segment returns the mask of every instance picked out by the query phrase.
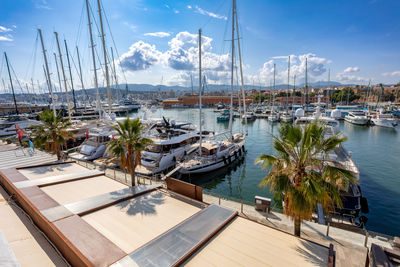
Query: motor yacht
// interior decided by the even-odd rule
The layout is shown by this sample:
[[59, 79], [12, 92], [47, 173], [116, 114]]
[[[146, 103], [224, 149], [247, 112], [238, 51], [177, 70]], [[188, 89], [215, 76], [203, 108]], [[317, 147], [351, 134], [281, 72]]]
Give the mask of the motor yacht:
[[360, 125], [367, 125], [369, 121], [368, 117], [367, 117], [363, 111], [350, 111], [345, 117], [345, 121], [353, 124]]
[[[192, 123], [176, 123], [172, 121], [170, 122], [164, 118], [163, 122], [154, 124], [146, 131], [145, 136], [153, 141], [153, 144], [149, 145], [141, 154], [141, 165], [138, 166], [136, 172], [143, 175], [152, 175], [157, 174], [174, 167], [177, 162], [182, 159], [183, 156], [186, 155], [191, 146], [199, 140], [201, 134], [196, 129]], [[211, 134], [208, 132], [203, 132], [203, 135]]]
[[377, 114], [376, 114], [371, 117], [371, 121], [373, 124], [373, 125], [382, 127], [391, 128], [395, 129], [399, 124], [398, 120], [391, 114], [379, 113]]
[[279, 116], [279, 117], [282, 122], [286, 122], [286, 123], [294, 121], [293, 120], [293, 119], [292, 115], [288, 112], [284, 112], [284, 113]]
[[268, 117], [268, 120], [272, 122], [278, 122], [279, 120], [279, 113], [277, 112], [272, 111]]
[[[112, 136], [117, 134], [117, 132], [108, 127], [97, 129], [92, 130], [87, 133], [87, 139], [79, 146], [73, 149], [77, 151], [68, 155], [71, 159], [90, 161], [103, 157], [104, 153], [105, 153], [107, 148], [107, 144], [111, 141]], [[67, 152], [69, 151], [64, 151]]]

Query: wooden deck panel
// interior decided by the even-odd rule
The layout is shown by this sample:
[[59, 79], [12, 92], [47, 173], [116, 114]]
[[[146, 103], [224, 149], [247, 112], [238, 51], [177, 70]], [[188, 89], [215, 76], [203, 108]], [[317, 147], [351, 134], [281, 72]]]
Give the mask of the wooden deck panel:
[[63, 205], [71, 203], [106, 193], [122, 189], [127, 188], [127, 186], [123, 184], [109, 178], [105, 176], [97, 176], [95, 177], [73, 181], [65, 183], [47, 186], [41, 187], [44, 192], [53, 198], [59, 203]]
[[43, 186], [56, 184], [68, 182], [92, 177], [102, 175], [104, 174], [104, 172], [96, 170], [88, 170], [80, 172], [64, 174], [62, 175], [43, 177], [45, 178], [39, 178], [31, 180], [16, 182], [13, 184], [18, 188], [23, 188], [33, 186]]
[[18, 171], [25, 176], [30, 180], [39, 179], [52, 176], [57, 176], [70, 173], [77, 173], [84, 172], [88, 171], [88, 169], [78, 164], [70, 162], [71, 163], [67, 163], [54, 165], [43, 166], [30, 168], [19, 169]]
[[328, 248], [295, 237], [289, 234], [273, 229], [243, 218], [238, 217], [228, 225], [185, 263], [186, 266], [327, 266], [328, 260]]
[[127, 253], [130, 253], [141, 246], [170, 229], [181, 222], [199, 211], [199, 208], [169, 196], [159, 191], [154, 191], [116, 204], [92, 213], [82, 216], [83, 219]]

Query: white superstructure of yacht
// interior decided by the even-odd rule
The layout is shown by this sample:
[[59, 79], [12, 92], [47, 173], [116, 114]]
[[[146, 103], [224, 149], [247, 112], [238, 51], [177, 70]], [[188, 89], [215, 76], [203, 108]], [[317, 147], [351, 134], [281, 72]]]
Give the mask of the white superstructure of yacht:
[[186, 123], [178, 124], [164, 120], [165, 123], [158, 123], [153, 125], [146, 133], [146, 137], [152, 140], [153, 144], [149, 145], [141, 154], [141, 165], [138, 166], [136, 172], [140, 174], [149, 175], [160, 173], [172, 167], [186, 155], [191, 146], [199, 140], [200, 136], [199, 132], [195, 130], [195, 127], [190, 123]]

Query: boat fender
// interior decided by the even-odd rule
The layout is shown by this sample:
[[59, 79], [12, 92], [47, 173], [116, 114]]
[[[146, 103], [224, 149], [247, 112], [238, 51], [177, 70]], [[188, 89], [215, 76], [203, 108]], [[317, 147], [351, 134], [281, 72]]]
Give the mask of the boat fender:
[[172, 160], [174, 161], [172, 162], [176, 162], [176, 157], [174, 156]]
[[361, 209], [362, 213], [366, 214], [369, 213], [369, 208], [367, 198], [363, 197], [361, 199]]
[[226, 166], [227, 164], [226, 157], [224, 155], [223, 157], [223, 161]]
[[245, 146], [243, 144], [242, 149], [244, 153], [245, 151]]
[[240, 149], [238, 150], [239, 156], [242, 156], [242, 150]]
[[231, 159], [231, 156], [228, 156], [228, 161], [230, 165], [232, 161]]
[[238, 158], [237, 151], [235, 151], [234, 154], [235, 160]]

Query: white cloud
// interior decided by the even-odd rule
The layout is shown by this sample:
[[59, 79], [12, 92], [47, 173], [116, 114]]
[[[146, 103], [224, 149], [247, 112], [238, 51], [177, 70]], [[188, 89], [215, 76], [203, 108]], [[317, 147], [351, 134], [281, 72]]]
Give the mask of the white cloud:
[[383, 76], [400, 76], [400, 71], [392, 71], [394, 72], [390, 72], [382, 73]]
[[[148, 69], [156, 65], [165, 67], [177, 74], [171, 75], [169, 83], [174, 84], [179, 81], [180, 85], [186, 79], [191, 78], [187, 74], [198, 69], [198, 35], [187, 32], [180, 32], [168, 42], [170, 48], [163, 52], [157, 50], [156, 46], [140, 41], [132, 45], [127, 53], [123, 54], [119, 60], [121, 66], [128, 71], [135, 71]], [[221, 83], [226, 82], [230, 79], [224, 79], [230, 76], [230, 58], [229, 54], [224, 54], [220, 55], [211, 52], [212, 48], [212, 38], [202, 35], [202, 67], [210, 83]]]
[[165, 37], [169, 37], [170, 35], [170, 33], [164, 32], [153, 32], [151, 33], [147, 33], [143, 34], [146, 36], [159, 37], [161, 38]]
[[357, 76], [351, 73], [355, 73], [360, 71], [359, 67], [347, 67], [347, 68], [342, 71], [344, 72], [340, 72], [336, 75], [336, 79], [341, 82], [348, 83], [357, 83], [362, 82], [367, 80], [367, 79], [363, 77]]
[[359, 72], [360, 70], [360, 68], [358, 67], [349, 67], [347, 68], [342, 72], [346, 73], [350, 73]]
[[118, 61], [120, 62], [121, 67], [122, 67], [129, 71], [133, 71], [144, 70], [149, 68], [159, 62], [161, 56], [161, 52], [156, 49], [155, 45], [151, 45], [142, 41], [138, 41], [129, 47], [129, 51], [123, 54]]
[[189, 9], [192, 9], [192, 6], [191, 5], [187, 5], [188, 10]]
[[0, 41], [13, 41], [13, 39], [11, 37], [1, 36], [0, 37]]
[[123, 22], [124, 25], [128, 27], [131, 31], [136, 32], [138, 27], [137, 26], [132, 24], [128, 22]]
[[222, 15], [217, 14], [212, 12], [207, 11], [197, 6], [195, 6], [196, 12], [197, 13], [202, 14], [200, 15], [205, 15], [213, 18], [227, 20], [227, 17]]
[[[308, 78], [312, 79], [311, 78], [320, 76], [326, 72], [326, 65], [332, 62], [325, 58], [319, 57], [312, 53], [300, 55], [290, 55], [291, 61], [290, 73], [291, 83], [295, 74], [297, 81], [304, 80], [305, 76], [306, 64], [306, 57], [307, 59], [307, 66]], [[263, 64], [263, 66], [256, 75], [249, 75], [248, 78], [251, 83], [254, 80], [262, 83], [268, 85], [273, 81], [274, 69], [274, 60], [269, 60]], [[280, 67], [280, 64], [278, 64], [275, 71], [275, 78], [276, 84], [283, 83], [287, 83], [287, 74], [288, 70], [286, 66], [283, 71]], [[288, 56], [276, 56], [272, 59], [285, 59], [287, 62]]]
[[180, 13], [179, 10], [173, 9], [173, 11], [175, 14], [179, 14]]
[[0, 25], [0, 32], [7, 32], [14, 31], [12, 29], [8, 28], [5, 27]]
[[[167, 65], [174, 69], [179, 70], [190, 70], [197, 68], [198, 62], [198, 35], [187, 32], [179, 32], [169, 43], [170, 49], [164, 54], [164, 59]], [[225, 71], [229, 69], [229, 55], [227, 54], [219, 55], [211, 52], [212, 47], [211, 43], [213, 39], [203, 35], [202, 38], [202, 66], [204, 70], [217, 71]]]
[[33, 0], [35, 8], [40, 9], [44, 9], [49, 10], [53, 9], [47, 4], [47, 0]]

